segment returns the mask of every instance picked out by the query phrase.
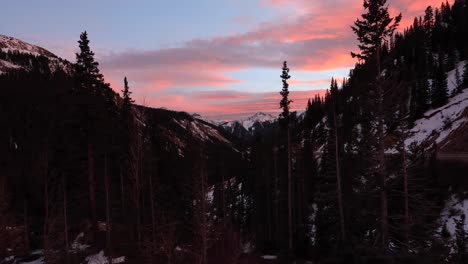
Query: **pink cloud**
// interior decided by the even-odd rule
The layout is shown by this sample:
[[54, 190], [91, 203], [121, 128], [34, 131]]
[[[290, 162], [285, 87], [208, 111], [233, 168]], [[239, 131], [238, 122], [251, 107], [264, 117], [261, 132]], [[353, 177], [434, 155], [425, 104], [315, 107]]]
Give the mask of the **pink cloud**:
[[[279, 92], [252, 93], [242, 92], [231, 90], [220, 90], [218, 91], [196, 91], [183, 96], [175, 94], [159, 93], [153, 94], [153, 96], [145, 99], [147, 105], [155, 107], [161, 107], [181, 111], [186, 111], [190, 113], [198, 113], [210, 118], [219, 118], [223, 119], [236, 118], [256, 112], [268, 112], [274, 114], [279, 113], [279, 102], [281, 98]], [[312, 98], [317, 94], [323, 96], [326, 90], [311, 90], [309, 91], [291, 91], [290, 98], [294, 101], [291, 105], [292, 111], [304, 111], [308, 98]]]
[[[254, 68], [272, 68], [277, 69], [285, 59], [297, 70], [310, 72], [330, 70], [354, 66], [355, 60], [349, 55], [351, 50], [357, 50], [356, 41], [350, 27], [363, 11], [362, 0], [341, 0], [321, 1], [299, 0], [262, 0], [266, 7], [277, 9], [281, 13], [283, 9], [292, 10], [283, 17], [261, 24], [242, 34], [229, 35], [210, 39], [197, 39], [189, 41], [179, 47], [154, 50], [131, 50], [120, 53], [109, 54], [102, 57], [101, 64], [106, 77], [114, 83], [120, 83], [125, 74], [133, 81], [135, 91], [145, 91], [145, 97], [152, 106], [159, 106], [211, 115], [231, 115], [237, 113], [264, 111], [277, 112], [278, 93], [274, 92], [257, 94], [229, 91], [229, 85], [247, 81], [232, 78], [229, 73]], [[441, 0], [389, 0], [390, 11], [394, 15], [402, 11], [404, 19], [399, 30], [411, 24], [415, 15], [422, 15], [427, 5], [440, 6]], [[307, 99], [315, 92], [292, 92], [295, 101], [294, 108], [304, 110]], [[317, 85], [328, 83], [329, 80], [310, 81], [304, 80], [292, 80], [291, 84], [306, 85]], [[173, 92], [173, 88], [191, 88], [190, 92], [179, 93]], [[195, 90], [200, 87], [218, 89], [218, 91], [203, 92]], [[249, 19], [241, 16], [236, 23], [248, 24]]]

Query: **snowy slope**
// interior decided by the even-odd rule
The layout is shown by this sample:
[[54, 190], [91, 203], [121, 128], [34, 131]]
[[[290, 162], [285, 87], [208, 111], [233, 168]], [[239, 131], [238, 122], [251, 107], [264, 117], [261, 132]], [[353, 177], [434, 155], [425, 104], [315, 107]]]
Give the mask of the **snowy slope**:
[[206, 147], [221, 147], [225, 148], [229, 151], [235, 152], [239, 152], [228, 138], [224, 135], [219, 127], [194, 117], [187, 113], [183, 112], [177, 112], [159, 108], [160, 109], [148, 108], [138, 106], [134, 108], [134, 112], [139, 124], [144, 128], [149, 124], [154, 125], [160, 139], [163, 143], [163, 147], [169, 152], [176, 153], [181, 157], [185, 156], [185, 152], [191, 149], [192, 145], [197, 142], [203, 142]]
[[223, 127], [229, 130], [233, 130], [231, 129], [238, 124], [242, 125], [243, 128], [248, 131], [252, 129], [255, 124], [259, 124], [261, 125], [265, 123], [271, 123], [275, 122], [277, 118], [274, 116], [270, 114], [261, 112], [258, 112], [250, 116], [245, 119], [232, 121], [221, 124]]
[[0, 74], [9, 70], [17, 70], [22, 68], [21, 66], [14, 64], [9, 61], [4, 60], [0, 59]]
[[276, 117], [275, 117], [270, 114], [259, 112], [260, 113], [256, 113], [253, 115], [244, 120], [241, 121], [241, 122], [243, 126], [246, 130], [250, 130], [256, 122], [257, 123], [261, 123], [259, 124], [266, 123], [271, 123], [275, 121], [276, 119]]
[[408, 146], [412, 143], [415, 143], [419, 145], [425, 142], [433, 142], [438, 144], [445, 140], [449, 135], [468, 121], [468, 117], [464, 114], [466, 109], [468, 108], [468, 89], [465, 89], [462, 93], [450, 99], [448, 104], [439, 108], [426, 112], [423, 118], [420, 119], [415, 122], [415, 126], [409, 131], [409, 136], [404, 143]]
[[[48, 65], [51, 71], [54, 72], [61, 69], [68, 73], [71, 73], [72, 69], [71, 63], [58, 57], [49, 51], [41, 47], [30, 44], [15, 38], [9, 37], [4, 35], [0, 35], [0, 52], [5, 53], [11, 52], [18, 53], [31, 56], [31, 59], [41, 56], [45, 57], [48, 61]], [[6, 73], [6, 72], [20, 69], [29, 70], [31, 66], [31, 60], [29, 64], [21, 64], [16, 61], [8, 56], [7, 55], [6, 59], [0, 59], [0, 74]]]
[[10, 51], [15, 52], [17, 52], [25, 54], [30, 54], [36, 56], [57, 57], [57, 56], [52, 53], [41, 47], [30, 44], [15, 38], [3, 35], [0, 35], [0, 47], [1, 51], [6, 52]]
[[[464, 89], [463, 92], [449, 99], [449, 102], [445, 105], [436, 109], [430, 110], [425, 113], [423, 117], [415, 122], [415, 126], [409, 131], [409, 135], [404, 144], [408, 146], [413, 143], [419, 145], [423, 144], [424, 147], [429, 147], [433, 142], [439, 145], [442, 143], [447, 144], [446, 139], [460, 128], [462, 128], [468, 121], [468, 89]], [[449, 94], [456, 89], [456, 70], [449, 71], [447, 82], [448, 82]], [[457, 66], [461, 74], [463, 71], [464, 62], [460, 62]]]
[[457, 88], [456, 71], [457, 67], [460, 77], [462, 77], [465, 63], [468, 63], [468, 61], [462, 61], [457, 64], [455, 69], [449, 72], [448, 72], [447, 76], [448, 76], [447, 80], [448, 85], [449, 95]]

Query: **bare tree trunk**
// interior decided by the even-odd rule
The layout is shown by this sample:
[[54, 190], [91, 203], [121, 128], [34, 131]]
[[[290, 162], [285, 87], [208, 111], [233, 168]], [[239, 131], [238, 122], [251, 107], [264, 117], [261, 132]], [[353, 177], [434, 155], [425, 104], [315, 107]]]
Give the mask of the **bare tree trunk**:
[[29, 252], [30, 251], [29, 232], [29, 222], [28, 207], [26, 198], [24, 198], [24, 205], [23, 203], [24, 209], [24, 236], [25, 252]]
[[333, 113], [334, 123], [335, 145], [335, 158], [336, 166], [337, 188], [338, 204], [339, 210], [340, 220], [341, 242], [343, 246], [345, 244], [346, 236], [345, 228], [344, 211], [343, 204], [342, 191], [341, 174], [339, 158], [339, 149], [338, 134], [337, 121], [335, 109], [333, 103]]
[[[47, 169], [45, 169], [44, 172], [44, 202], [43, 200], [44, 206], [44, 213], [43, 234], [43, 238], [44, 258], [44, 262], [46, 262], [47, 263], [49, 246], [48, 243], [48, 234], [49, 230], [48, 226], [49, 216], [49, 195], [48, 180], [49, 182]], [[47, 158], [47, 153], [46, 155], [46, 160]]]
[[407, 158], [406, 154], [405, 143], [403, 139], [402, 141], [402, 150], [403, 168], [404, 190], [404, 248], [406, 252], [408, 252], [409, 246], [409, 234], [410, 230], [409, 221], [409, 202], [408, 183], [407, 162]]
[[381, 184], [380, 182], [381, 214], [381, 224], [382, 246], [385, 253], [388, 248], [388, 203], [387, 198], [386, 175], [385, 156], [384, 147], [384, 117], [383, 100], [384, 94], [381, 83], [380, 51], [380, 44], [379, 44], [376, 51], [377, 69], [377, 84], [378, 104], [377, 109], [378, 125], [377, 129], [378, 137], [378, 153], [379, 173]]
[[[270, 192], [271, 188], [269, 177], [267, 177], [265, 172], [265, 168], [263, 168], [262, 169], [262, 179], [265, 180], [266, 184], [265, 192], [266, 204], [267, 216], [266, 214], [267, 220], [267, 235], [268, 241], [271, 241], [272, 239], [272, 231], [271, 206]], [[265, 165], [264, 167], [267, 165], [265, 163]]]
[[196, 201], [194, 211], [194, 217], [196, 232], [200, 241], [199, 242], [199, 254], [198, 264], [207, 264], [208, 233], [209, 231], [207, 215], [208, 211], [207, 196], [207, 183], [206, 166], [205, 162], [204, 153], [202, 149], [200, 149], [199, 158], [199, 162], [200, 166], [197, 180], [194, 184], [194, 196]]
[[278, 195], [279, 181], [278, 175], [277, 156], [278, 148], [274, 147], [273, 151], [274, 159], [274, 176], [275, 180], [274, 185], [275, 183], [274, 191], [275, 191], [274, 195], [275, 209], [275, 225], [276, 237], [275, 235], [277, 249], [278, 248], [279, 248], [280, 235], [279, 234], [279, 225], [280, 227], [279, 220], [279, 199]]
[[124, 181], [122, 169], [121, 167], [120, 174], [120, 183], [121, 199], [121, 211], [124, 215], [125, 211], [125, 206], [124, 185]]
[[93, 234], [93, 240], [96, 239], [97, 234], [98, 230], [97, 223], [96, 202], [95, 193], [95, 184], [94, 171], [94, 167], [93, 150], [92, 145], [89, 141], [88, 144], [88, 165], [89, 187], [89, 194], [91, 210], [91, 222]]
[[156, 218], [155, 214], [154, 197], [154, 191], [153, 186], [152, 175], [149, 175], [149, 181], [150, 195], [151, 223], [152, 229], [151, 227], [152, 243], [152, 247], [150, 259], [150, 262], [153, 263], [153, 252], [155, 248], [156, 244]]
[[62, 181], [63, 201], [63, 208], [64, 228], [64, 232], [65, 246], [66, 262], [69, 263], [70, 263], [69, 252], [69, 246], [68, 227], [67, 207], [67, 196], [66, 177], [64, 176], [62, 176]]
[[288, 248], [289, 254], [291, 254], [292, 256], [293, 250], [293, 232], [292, 205], [292, 173], [291, 150], [290, 129], [289, 125], [288, 123], [287, 134], [287, 152], [288, 158], [287, 162], [288, 166], [288, 216]]
[[[137, 231], [137, 241], [140, 248], [141, 246], [141, 218], [140, 197], [140, 193], [139, 180], [137, 180], [137, 184], [136, 199], [136, 208], [137, 212], [136, 215], [137, 227], [136, 225]], [[137, 179], [139, 179], [139, 177], [137, 174]]]
[[206, 197], [207, 192], [206, 187], [206, 174], [204, 165], [203, 154], [202, 155], [202, 159], [201, 174], [201, 213], [202, 227], [201, 225], [202, 231], [201, 229], [202, 235], [201, 237], [202, 241], [202, 250], [201, 254], [202, 258], [202, 264], [206, 264], [207, 262], [207, 234], [208, 230], [206, 215], [207, 212]]
[[[222, 196], [222, 201], [223, 219], [223, 228], [225, 228], [226, 222], [226, 209], [225, 192], [225, 179], [223, 171], [222, 174], [222, 182], [221, 186]], [[228, 184], [229, 188], [230, 186], [230, 181]]]
[[110, 206], [109, 191], [110, 193], [109, 186], [108, 169], [107, 158], [107, 154], [105, 154], [104, 161], [104, 172], [105, 186], [106, 206], [106, 245], [107, 249], [108, 263], [112, 264], [111, 243], [111, 227], [110, 210]]

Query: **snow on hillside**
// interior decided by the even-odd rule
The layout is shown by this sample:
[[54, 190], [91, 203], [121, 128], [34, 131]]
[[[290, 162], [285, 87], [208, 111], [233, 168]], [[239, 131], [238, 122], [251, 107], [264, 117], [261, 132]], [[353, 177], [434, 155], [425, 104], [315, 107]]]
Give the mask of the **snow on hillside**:
[[[179, 119], [173, 118], [172, 121], [173, 122], [183, 129], [187, 131], [187, 133], [204, 142], [219, 143], [227, 145], [232, 147], [232, 143], [222, 135], [220, 134], [218, 130], [207, 124], [201, 121], [197, 120], [194, 121], [185, 119]], [[174, 130], [161, 127], [165, 136], [168, 137], [177, 149], [177, 151], [180, 156], [184, 156], [183, 152], [187, 146], [188, 143], [184, 137], [174, 131]]]
[[234, 127], [238, 124], [239, 124], [248, 131], [252, 129], [252, 127], [256, 124], [270, 123], [275, 122], [277, 118], [274, 116], [270, 114], [261, 112], [260, 112], [253, 114], [253, 115], [241, 120], [237, 120], [226, 122], [212, 121], [211, 123], [223, 126], [225, 128], [232, 131]]
[[[86, 260], [88, 264], [108, 264], [109, 262], [107, 256], [105, 256], [104, 251], [101, 250], [99, 253], [87, 257]], [[123, 256], [116, 258], [112, 258], [112, 263], [125, 263], [125, 256]]]
[[[468, 109], [468, 89], [465, 89], [462, 93], [450, 98], [447, 104], [439, 108], [431, 110], [425, 113], [423, 118], [420, 119], [415, 122], [415, 126], [409, 131], [409, 137], [405, 140], [405, 145], [408, 146], [413, 143], [415, 143], [419, 145], [424, 142], [429, 141], [439, 144], [447, 138], [450, 134], [468, 121], [468, 116], [464, 114], [466, 109]], [[455, 83], [455, 70], [448, 72], [448, 77], [449, 89], [453, 90], [456, 88]], [[457, 67], [463, 67], [463, 63], [459, 63]]]
[[[455, 234], [456, 226], [455, 220], [459, 220], [462, 213], [468, 216], [468, 199], [464, 199], [462, 200], [457, 197], [457, 195], [452, 195], [447, 201], [441, 215], [442, 219], [442, 224], [447, 224], [447, 229], [452, 236], [456, 235]], [[465, 231], [468, 227], [468, 218], [466, 218], [464, 223]]]
[[57, 57], [52, 53], [50, 52], [45, 49], [25, 42], [15, 38], [6, 36], [4, 35], [0, 35], [0, 49], [4, 52], [13, 51], [21, 53], [25, 53], [30, 54], [35, 56], [39, 56], [42, 55], [48, 57]]
[[452, 93], [457, 87], [456, 69], [458, 68], [459, 76], [461, 78], [463, 74], [464, 66], [465, 63], [468, 63], [468, 61], [462, 61], [457, 64], [455, 69], [449, 72], [448, 71], [447, 77], [448, 75], [447, 81], [448, 85], [449, 95], [452, 94]]
[[23, 68], [22, 67], [18, 65], [11, 63], [11, 62], [0, 59], [0, 74], [7, 71], [8, 70], [15, 69], [13, 70], [19, 69]]
[[[49, 67], [52, 72], [54, 72], [60, 69], [65, 71], [67, 73], [71, 73], [72, 69], [72, 66], [69, 62], [58, 57], [44, 48], [27, 43], [18, 39], [2, 35], [0, 35], [0, 52], [17, 52], [23, 54], [28, 54], [34, 57], [45, 56], [48, 60]], [[6, 60], [0, 60], [0, 74], [13, 70], [23, 69], [28, 70], [30, 65], [18, 65], [17, 62], [8, 59], [8, 56]]]
[[259, 123], [272, 122], [276, 120], [276, 117], [272, 116], [273, 115], [266, 113], [260, 112], [251, 116], [246, 119], [241, 121], [241, 123], [246, 130], [250, 130], [250, 129], [254, 124], [258, 122]]

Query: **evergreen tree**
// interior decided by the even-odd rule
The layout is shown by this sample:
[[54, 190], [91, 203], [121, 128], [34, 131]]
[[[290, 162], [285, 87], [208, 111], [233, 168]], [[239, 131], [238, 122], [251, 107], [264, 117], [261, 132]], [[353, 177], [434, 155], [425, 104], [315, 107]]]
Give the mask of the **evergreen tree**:
[[456, 227], [455, 234], [456, 255], [456, 259], [457, 263], [463, 264], [467, 264], [468, 263], [467, 252], [467, 238], [465, 228], [464, 229], [465, 223], [465, 219], [466, 217], [464, 213], [463, 213], [458, 220], [455, 220]]
[[288, 205], [288, 253], [291, 254], [293, 253], [293, 230], [292, 207], [292, 196], [293, 198], [292, 189], [293, 184], [292, 181], [292, 165], [291, 148], [290, 127], [291, 121], [290, 106], [289, 106], [292, 101], [293, 100], [289, 100], [289, 85], [286, 81], [291, 77], [289, 74], [289, 69], [286, 61], [284, 61], [282, 71], [281, 80], [282, 78], [283, 87], [280, 93], [282, 97], [280, 103], [280, 107], [283, 111], [280, 115], [280, 121], [285, 128], [287, 132], [287, 165], [288, 199], [287, 197]]
[[357, 38], [360, 43], [358, 46], [360, 50], [359, 54], [351, 52], [352, 57], [364, 60], [368, 62], [374, 61], [376, 68], [377, 111], [377, 136], [379, 145], [378, 150], [378, 172], [380, 180], [380, 185], [381, 211], [380, 215], [382, 248], [385, 252], [388, 247], [388, 234], [389, 230], [388, 223], [388, 206], [386, 180], [384, 133], [384, 111], [383, 107], [384, 93], [382, 86], [381, 79], [380, 51], [383, 41], [394, 33], [402, 18], [401, 13], [394, 18], [390, 17], [386, 0], [364, 0], [364, 9], [368, 10], [362, 15], [362, 19], [357, 19], [351, 28], [357, 36]]
[[456, 90], [455, 88], [454, 92], [457, 93], [461, 91], [462, 79], [460, 73], [458, 65], [455, 69], [455, 80]]
[[442, 56], [439, 55], [439, 63], [436, 70], [435, 75], [433, 82], [432, 89], [432, 107], [436, 108], [442, 106], [446, 104], [448, 100], [448, 92], [447, 75], [444, 69], [443, 61]]
[[384, 39], [392, 35], [398, 26], [402, 16], [400, 14], [394, 18], [390, 17], [388, 10], [388, 6], [386, 6], [386, 0], [365, 0], [363, 5], [367, 12], [368, 13], [362, 14], [362, 20], [356, 20], [351, 28], [357, 36], [360, 43], [358, 46], [361, 52], [360, 54], [352, 52], [352, 57], [357, 57], [355, 58], [366, 60], [377, 55], [377, 52], [380, 48]]
[[282, 113], [280, 114], [280, 118], [283, 122], [284, 125], [288, 125], [290, 120], [290, 105], [293, 101], [289, 99], [289, 88], [288, 79], [290, 79], [289, 70], [291, 70], [287, 67], [287, 63], [288, 62], [284, 61], [282, 71], [281, 80], [282, 78], [283, 87], [280, 93], [282, 97], [281, 101], [280, 102], [280, 108], [282, 109]]
[[80, 40], [78, 41], [80, 50], [80, 52], [76, 53], [76, 57], [77, 61], [75, 65], [75, 69], [78, 80], [81, 87], [94, 90], [101, 84], [105, 83], [104, 82], [103, 76], [98, 69], [99, 63], [94, 60], [94, 52], [90, 50], [88, 36], [86, 30], [80, 34]]
[[415, 83], [412, 87], [410, 106], [410, 112], [411, 120], [413, 121], [422, 117], [422, 115], [428, 110], [428, 106], [429, 86], [428, 81], [425, 77], [423, 79]]
[[425, 11], [424, 19], [423, 22], [425, 31], [428, 38], [432, 37], [431, 36], [431, 32], [435, 22], [434, 19], [434, 12], [432, 7], [430, 6], [428, 6]]
[[125, 110], [129, 110], [131, 108], [131, 104], [135, 102], [134, 101], [130, 96], [132, 92], [129, 91], [128, 81], [126, 76], [124, 79], [124, 90], [122, 90], [123, 104], [122, 108]]
[[464, 88], [468, 87], [468, 61], [467, 59], [464, 63], [464, 67], [463, 74], [462, 82], [465, 87]]

